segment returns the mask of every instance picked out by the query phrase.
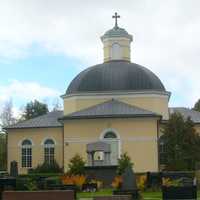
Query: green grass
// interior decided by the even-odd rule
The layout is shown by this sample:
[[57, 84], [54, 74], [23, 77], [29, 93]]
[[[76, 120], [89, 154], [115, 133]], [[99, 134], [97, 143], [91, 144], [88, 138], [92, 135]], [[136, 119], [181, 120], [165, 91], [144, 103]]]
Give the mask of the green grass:
[[[84, 198], [91, 198], [97, 196], [111, 196], [112, 194], [112, 189], [105, 189], [101, 190], [97, 192], [79, 192], [77, 195], [77, 199]], [[162, 193], [160, 192], [151, 192], [147, 191], [149, 192], [143, 192], [141, 193], [144, 200], [146, 199], [147, 200], [162, 200]], [[200, 200], [200, 190], [198, 193], [198, 200]]]
[[97, 196], [111, 196], [112, 194], [112, 189], [105, 189], [95, 192], [81, 192], [77, 193], [77, 199], [84, 198], [91, 198]]

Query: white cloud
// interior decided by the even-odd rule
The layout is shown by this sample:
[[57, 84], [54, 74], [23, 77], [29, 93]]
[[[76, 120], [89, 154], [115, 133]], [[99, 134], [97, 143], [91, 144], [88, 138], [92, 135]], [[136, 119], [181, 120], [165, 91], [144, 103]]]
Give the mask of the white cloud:
[[[113, 26], [113, 21], [110, 16], [117, 10], [122, 17], [118, 23], [134, 35], [134, 42], [132, 46], [132, 60], [149, 68], [155, 72], [163, 81], [166, 87], [179, 100], [173, 100], [170, 104], [191, 106], [200, 96], [199, 80], [200, 68], [200, 61], [199, 57], [200, 45], [200, 17], [199, 13], [200, 1], [196, 0], [191, 1], [185, 0], [170, 0], [166, 1], [154, 0], [109, 0], [111, 1], [103, 0], [100, 1], [88, 0], [81, 1], [77, 0], [72, 1], [68, 0], [22, 0], [16, 1], [10, 0], [0, 1], [0, 61], [22, 58], [29, 55], [31, 46], [35, 44], [38, 44], [52, 53], [62, 53], [80, 60], [88, 64], [95, 64], [102, 61], [102, 45], [99, 37], [107, 30]], [[22, 94], [27, 93], [23, 89]], [[6, 98], [5, 94], [0, 98]], [[16, 87], [20, 87], [18, 83]]]
[[52, 100], [53, 101], [60, 96], [60, 92], [54, 89], [43, 86], [35, 82], [21, 82], [17, 80], [13, 80], [7, 85], [0, 85], [0, 110], [1, 110], [4, 103], [10, 99], [12, 99], [14, 107], [13, 108], [14, 116], [18, 116], [19, 115], [21, 111], [21, 107], [25, 105], [28, 102], [35, 99], [48, 103]]

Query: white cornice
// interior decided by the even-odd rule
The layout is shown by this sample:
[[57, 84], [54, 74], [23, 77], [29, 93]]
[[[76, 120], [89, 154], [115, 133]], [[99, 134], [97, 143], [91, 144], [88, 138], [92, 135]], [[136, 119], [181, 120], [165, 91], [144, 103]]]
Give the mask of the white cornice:
[[171, 93], [167, 91], [139, 91], [123, 92], [123, 91], [121, 92], [117, 91], [119, 92], [110, 91], [112, 92], [92, 93], [85, 93], [71, 94], [67, 95], [65, 94], [61, 96], [64, 99], [69, 99], [67, 98], [74, 99], [94, 99], [111, 98], [130, 97], [151, 97], [168, 98], [168, 101], [171, 95]]

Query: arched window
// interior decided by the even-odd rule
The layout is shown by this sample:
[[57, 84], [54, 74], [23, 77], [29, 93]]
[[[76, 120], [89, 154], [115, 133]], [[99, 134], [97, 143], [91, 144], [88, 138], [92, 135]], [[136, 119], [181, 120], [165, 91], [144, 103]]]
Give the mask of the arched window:
[[53, 140], [51, 139], [47, 139], [44, 143], [44, 162], [48, 164], [52, 164], [54, 161], [55, 148], [55, 144]]
[[115, 60], [119, 60], [122, 59], [122, 51], [121, 47], [118, 43], [114, 43], [111, 48], [111, 59]]
[[104, 139], [116, 139], [117, 137], [115, 133], [111, 131], [107, 132], [104, 136]]
[[22, 142], [22, 147], [21, 151], [22, 155], [21, 154], [22, 161], [21, 159], [22, 163], [21, 162], [22, 166], [22, 167], [29, 168], [33, 167], [32, 166], [32, 142], [30, 140], [26, 139]]

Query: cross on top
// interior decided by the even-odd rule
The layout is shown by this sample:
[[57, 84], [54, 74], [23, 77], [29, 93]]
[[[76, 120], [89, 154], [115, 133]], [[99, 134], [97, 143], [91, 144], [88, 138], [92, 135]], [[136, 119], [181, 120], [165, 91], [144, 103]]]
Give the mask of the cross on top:
[[117, 20], [119, 17], [120, 19], [120, 15], [117, 14], [117, 12], [114, 13], [116, 14], [111, 17], [114, 18], [115, 18], [115, 27], [118, 27]]

